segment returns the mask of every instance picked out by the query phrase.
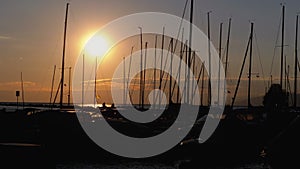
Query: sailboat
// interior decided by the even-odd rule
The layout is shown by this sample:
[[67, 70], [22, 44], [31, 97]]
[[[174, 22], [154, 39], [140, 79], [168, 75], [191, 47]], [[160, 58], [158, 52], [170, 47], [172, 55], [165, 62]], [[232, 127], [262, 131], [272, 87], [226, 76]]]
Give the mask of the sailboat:
[[[299, 138], [297, 135], [300, 129], [300, 117], [299, 112], [297, 109], [297, 83], [298, 63], [298, 55], [297, 51], [298, 45], [298, 36], [299, 14], [296, 17], [296, 23], [295, 46], [295, 63], [294, 61], [295, 66], [294, 93], [294, 103], [293, 108], [288, 108], [286, 105], [285, 109], [281, 108], [277, 111], [273, 109], [273, 111], [269, 113], [268, 125], [269, 131], [273, 131], [273, 135], [267, 145], [267, 158], [269, 163], [274, 169], [289, 168], [299, 168], [298, 158], [300, 150], [299, 142], [300, 142]], [[284, 19], [285, 6], [283, 4], [282, 9], [282, 14]], [[272, 85], [269, 91], [269, 95], [271, 95], [272, 88], [273, 86], [273, 92], [275, 87], [276, 86]], [[282, 27], [282, 32], [284, 36], [284, 20], [283, 18]], [[284, 99], [282, 101], [283, 103], [287, 104]], [[283, 49], [283, 44], [284, 44], [282, 39], [282, 51]], [[277, 85], [277, 88], [281, 87]], [[282, 93], [285, 94], [284, 90]]]

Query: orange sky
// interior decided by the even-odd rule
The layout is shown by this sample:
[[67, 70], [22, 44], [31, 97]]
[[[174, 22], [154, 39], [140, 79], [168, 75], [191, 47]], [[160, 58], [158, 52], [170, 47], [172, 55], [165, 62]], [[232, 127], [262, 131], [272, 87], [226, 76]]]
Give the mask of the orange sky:
[[[23, 72], [26, 102], [48, 102], [54, 64], [59, 68], [61, 64], [63, 29], [63, 24], [65, 12], [65, 1], [57, 0], [37, 0], [27, 1], [5, 0], [1, 1], [0, 12], [0, 87], [0, 102], [6, 102], [15, 101], [15, 90], [20, 90], [20, 73]], [[220, 22], [224, 22], [224, 34], [223, 39], [226, 39], [227, 25], [227, 21], [229, 17], [233, 18], [231, 46], [230, 51], [229, 76], [233, 79], [228, 82], [232, 89], [236, 83], [235, 80], [239, 72], [249, 32], [249, 20], [255, 21], [255, 32], [257, 39], [259, 50], [254, 46], [253, 72], [258, 72], [261, 76], [258, 78], [254, 78], [257, 82], [253, 83], [254, 90], [253, 97], [261, 96], [265, 90], [262, 74], [261, 66], [257, 55], [260, 54], [264, 70], [265, 79], [268, 80], [275, 42], [280, 20], [281, 10], [280, 1], [241, 1], [237, 2], [233, 0], [226, 1], [216, 0], [208, 1], [200, 0], [196, 0], [195, 24], [206, 33], [206, 12], [212, 10], [211, 21], [212, 42], [217, 46], [218, 44], [218, 31]], [[66, 54], [66, 67], [73, 67], [85, 41], [102, 26], [115, 19], [122, 16], [138, 12], [154, 11], [161, 12], [170, 13], [181, 17], [185, 1], [179, 0], [166, 0], [162, 2], [158, 0], [116, 0], [112, 1], [106, 0], [99, 1], [95, 0], [88, 0], [84, 1], [76, 0], [72, 0], [70, 7]], [[293, 63], [295, 15], [300, 4], [298, 0], [289, 0], [285, 2], [287, 6], [286, 23], [286, 51], [287, 59], [292, 71]], [[130, 52], [130, 47], [126, 48], [112, 54], [109, 59], [116, 61]], [[274, 63], [274, 67], [272, 73], [275, 78], [279, 73], [279, 49], [276, 49], [276, 53]], [[245, 95], [246, 83], [242, 82], [241, 89], [240, 100], [243, 100]], [[100, 78], [107, 78], [102, 76], [108, 73], [104, 70], [100, 70]], [[59, 77], [57, 72], [55, 89], [57, 88]], [[128, 46], [134, 45], [137, 40], [133, 40]], [[245, 74], [242, 78], [247, 78]]]

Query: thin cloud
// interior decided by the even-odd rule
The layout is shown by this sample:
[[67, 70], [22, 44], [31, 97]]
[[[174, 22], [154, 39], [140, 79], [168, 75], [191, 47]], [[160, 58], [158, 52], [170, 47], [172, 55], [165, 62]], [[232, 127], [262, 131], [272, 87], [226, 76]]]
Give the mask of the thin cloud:
[[0, 40], [10, 40], [15, 39], [9, 36], [0, 35]]

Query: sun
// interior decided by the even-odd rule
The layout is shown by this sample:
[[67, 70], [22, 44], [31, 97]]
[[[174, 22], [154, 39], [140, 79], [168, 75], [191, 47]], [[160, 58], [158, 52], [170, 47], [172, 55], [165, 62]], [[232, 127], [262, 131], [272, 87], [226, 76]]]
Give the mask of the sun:
[[90, 55], [96, 57], [103, 56], [108, 50], [109, 49], [108, 40], [102, 36], [98, 35], [96, 35], [89, 39], [85, 46], [86, 52]]

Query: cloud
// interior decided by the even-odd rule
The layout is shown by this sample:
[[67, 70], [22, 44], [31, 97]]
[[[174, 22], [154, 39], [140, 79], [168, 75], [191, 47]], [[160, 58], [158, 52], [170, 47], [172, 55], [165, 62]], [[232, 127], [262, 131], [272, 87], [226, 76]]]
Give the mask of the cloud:
[[[7, 91], [20, 90], [21, 86], [21, 82], [2, 82], [4, 83], [0, 83], [0, 87], [2, 91]], [[25, 81], [23, 82], [24, 88], [28, 89], [32, 89], [33, 90], [37, 88], [37, 84], [35, 82]]]
[[0, 40], [10, 40], [15, 39], [9, 36], [0, 35]]

